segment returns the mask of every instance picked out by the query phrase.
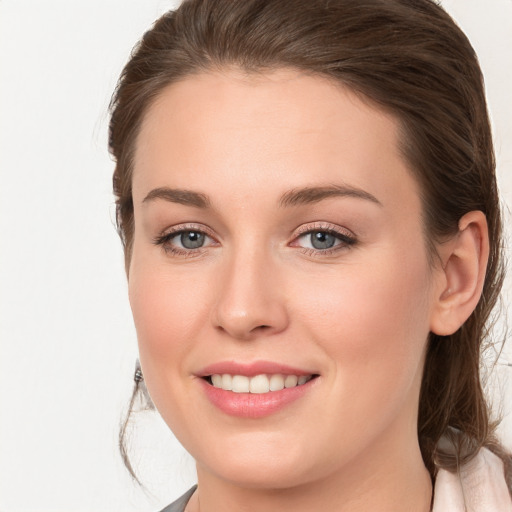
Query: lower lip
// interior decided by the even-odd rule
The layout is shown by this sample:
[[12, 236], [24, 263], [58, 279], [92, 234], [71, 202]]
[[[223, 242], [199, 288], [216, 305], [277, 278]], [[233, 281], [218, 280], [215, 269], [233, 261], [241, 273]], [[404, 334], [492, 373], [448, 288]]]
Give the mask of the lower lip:
[[213, 386], [203, 379], [200, 380], [207, 397], [212, 404], [228, 415], [244, 418], [261, 418], [275, 413], [283, 409], [288, 405], [304, 396], [312, 387], [317, 378], [315, 378], [302, 385], [291, 388], [286, 388], [282, 390], [259, 394], [253, 393], [236, 393], [231, 391], [227, 391]]

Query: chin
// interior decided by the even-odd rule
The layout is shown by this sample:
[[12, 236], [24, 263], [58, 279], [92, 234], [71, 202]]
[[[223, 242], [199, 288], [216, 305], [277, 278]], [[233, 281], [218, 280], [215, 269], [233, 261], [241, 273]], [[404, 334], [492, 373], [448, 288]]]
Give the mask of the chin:
[[[283, 490], [307, 483], [312, 480], [311, 472], [304, 471], [304, 467], [293, 467], [285, 462], [274, 460], [272, 464], [262, 463], [252, 460], [248, 464], [247, 460], [232, 462], [225, 460], [221, 465], [217, 465], [214, 469], [205, 467], [203, 468], [207, 471], [213, 473], [219, 478], [230, 483], [235, 486], [252, 489]], [[200, 467], [198, 463], [198, 472]]]
[[[316, 472], [311, 459], [308, 455], [304, 440], [288, 443], [279, 436], [272, 437], [264, 434], [265, 440], [254, 438], [260, 436], [237, 436], [228, 443], [218, 443], [212, 450], [211, 446], [206, 452], [207, 456], [203, 458], [199, 455], [196, 459], [199, 473], [205, 471], [237, 486], [256, 489], [285, 489], [308, 483], [320, 477]], [[309, 460], [310, 464], [305, 463]]]

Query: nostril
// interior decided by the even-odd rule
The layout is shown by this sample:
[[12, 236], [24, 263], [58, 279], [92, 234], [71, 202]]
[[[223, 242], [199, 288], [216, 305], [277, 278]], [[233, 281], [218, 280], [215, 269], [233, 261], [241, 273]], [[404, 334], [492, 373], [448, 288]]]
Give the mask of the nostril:
[[254, 328], [256, 330], [267, 330], [271, 327], [268, 325], [261, 325]]

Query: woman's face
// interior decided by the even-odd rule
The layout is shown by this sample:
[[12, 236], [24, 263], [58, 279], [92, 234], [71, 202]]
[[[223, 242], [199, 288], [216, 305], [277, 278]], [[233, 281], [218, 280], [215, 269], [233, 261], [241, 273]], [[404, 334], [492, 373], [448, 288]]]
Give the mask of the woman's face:
[[166, 422], [197, 461], [200, 474], [254, 486], [284, 487], [336, 475], [397, 452], [407, 439], [416, 442], [416, 419], [424, 353], [438, 291], [437, 271], [429, 266], [417, 185], [398, 149], [398, 122], [346, 90], [323, 79], [288, 70], [248, 77], [232, 70], [222, 73], [198, 74], [166, 88], [147, 112], [137, 141], [133, 181], [135, 232], [129, 276], [129, 294], [139, 341], [141, 362], [149, 392]]

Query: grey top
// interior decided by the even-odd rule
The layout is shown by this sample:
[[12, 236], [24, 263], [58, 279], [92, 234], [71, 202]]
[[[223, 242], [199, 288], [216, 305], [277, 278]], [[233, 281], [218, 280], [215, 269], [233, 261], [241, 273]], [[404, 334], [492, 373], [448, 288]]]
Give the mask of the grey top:
[[166, 507], [160, 512], [184, 512], [186, 506], [192, 495], [195, 491], [198, 485], [195, 485], [190, 489], [178, 499]]

